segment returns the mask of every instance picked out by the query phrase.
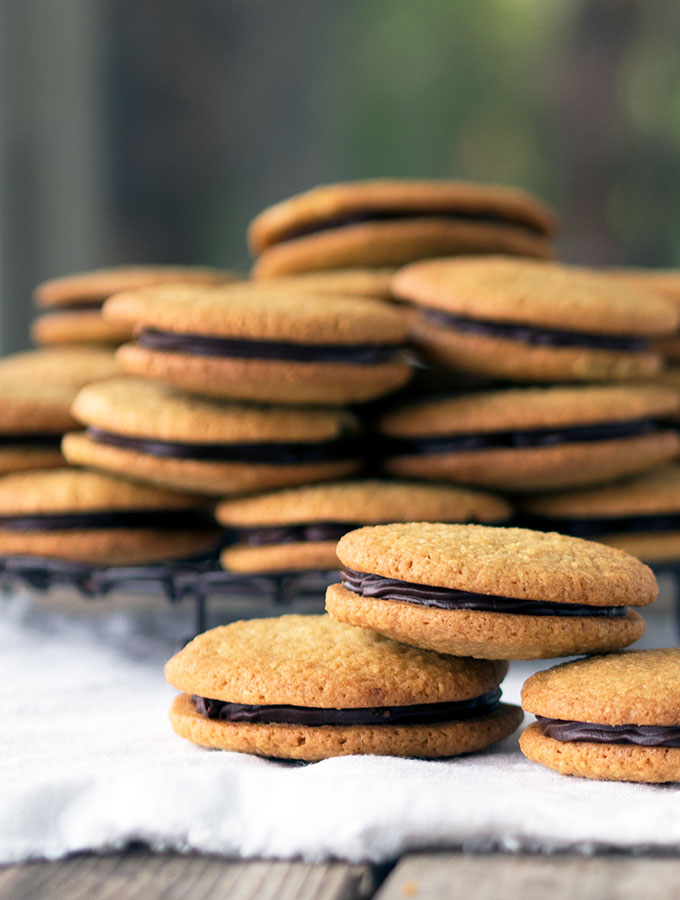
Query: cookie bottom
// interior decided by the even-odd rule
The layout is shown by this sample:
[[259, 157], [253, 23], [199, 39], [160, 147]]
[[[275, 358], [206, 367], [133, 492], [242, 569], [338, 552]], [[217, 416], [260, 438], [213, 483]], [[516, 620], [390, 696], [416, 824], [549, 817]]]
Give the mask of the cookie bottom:
[[631, 610], [622, 618], [537, 616], [467, 610], [444, 610], [397, 601], [361, 597], [338, 584], [333, 584], [326, 591], [326, 609], [333, 618], [351, 625], [371, 629], [387, 637], [422, 648], [456, 656], [469, 656], [482, 659], [524, 660], [562, 657], [583, 653], [612, 651], [627, 646], [643, 635], [647, 627], [639, 614]]
[[182, 694], [175, 698], [170, 711], [170, 723], [177, 734], [201, 746], [278, 758], [314, 761], [336, 756], [363, 754], [431, 758], [449, 757], [480, 750], [513, 733], [523, 720], [522, 710], [515, 705], [501, 704], [492, 714], [473, 720], [423, 725], [381, 726], [311, 726], [223, 722], [198, 715], [189, 694]]
[[675, 531], [671, 532], [658, 532], [613, 534], [598, 536], [594, 540], [625, 551], [649, 564], [675, 562], [680, 560], [680, 532]]
[[53, 449], [27, 445], [23, 446], [19, 445], [0, 448], [0, 475], [15, 472], [63, 467], [65, 461], [58, 447]]
[[544, 736], [538, 723], [532, 723], [520, 736], [520, 748], [527, 758], [562, 774], [601, 780], [659, 783], [680, 781], [680, 748], [645, 747], [632, 745], [585, 742], [563, 742]]
[[131, 338], [133, 328], [127, 323], [105, 319], [99, 310], [73, 310], [63, 311], [55, 310], [40, 315], [34, 320], [31, 329], [31, 338], [37, 344], [46, 346], [74, 343], [119, 344]]
[[222, 551], [221, 562], [224, 569], [235, 572], [251, 573], [304, 571], [305, 570], [339, 570], [340, 564], [335, 553], [336, 541], [308, 541], [302, 542], [256, 546], [250, 546], [243, 544], [235, 544]]

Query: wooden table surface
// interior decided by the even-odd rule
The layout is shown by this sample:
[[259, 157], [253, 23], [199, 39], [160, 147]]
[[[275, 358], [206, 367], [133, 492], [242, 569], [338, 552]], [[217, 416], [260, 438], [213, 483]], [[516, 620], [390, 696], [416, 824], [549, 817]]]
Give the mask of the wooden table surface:
[[423, 900], [500, 900], [514, 898], [525, 900], [668, 900], [680, 898], [680, 857], [635, 857], [616, 855], [588, 857], [568, 855], [542, 856], [494, 854], [473, 855], [451, 852], [414, 854], [403, 857], [393, 866], [374, 867], [337, 862], [313, 865], [300, 862], [232, 861], [210, 856], [153, 854], [140, 849], [120, 854], [79, 856], [56, 862], [37, 862], [0, 867], [0, 900], [158, 900], [207, 900], [214, 897], [241, 900], [403, 900], [408, 897]]

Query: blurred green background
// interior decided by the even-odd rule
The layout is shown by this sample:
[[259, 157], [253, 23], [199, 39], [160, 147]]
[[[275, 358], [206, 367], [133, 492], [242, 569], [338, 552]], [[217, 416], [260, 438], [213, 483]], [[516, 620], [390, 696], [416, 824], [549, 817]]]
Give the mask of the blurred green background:
[[558, 250], [562, 259], [589, 263], [680, 266], [680, 3], [627, 0], [263, 0], [4, 0], [0, 5], [0, 348], [4, 353], [27, 345], [31, 289], [40, 279], [118, 262], [196, 262], [248, 269], [244, 232], [250, 218], [269, 203], [321, 182], [385, 175], [465, 178], [518, 185], [536, 192], [557, 208], [563, 224]]

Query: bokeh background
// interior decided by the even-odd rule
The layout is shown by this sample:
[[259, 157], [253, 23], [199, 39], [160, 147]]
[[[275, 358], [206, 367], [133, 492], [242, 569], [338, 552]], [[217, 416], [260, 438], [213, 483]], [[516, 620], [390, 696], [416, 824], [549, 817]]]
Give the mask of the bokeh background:
[[0, 0], [0, 353], [27, 347], [32, 288], [40, 279], [119, 262], [199, 262], [248, 270], [249, 260], [244, 234], [249, 219], [267, 204], [320, 182], [386, 175], [465, 178], [513, 184], [535, 191], [556, 207], [564, 223], [558, 249], [563, 260], [586, 263], [680, 266], [680, 2], [634, 0], [234, 0]]

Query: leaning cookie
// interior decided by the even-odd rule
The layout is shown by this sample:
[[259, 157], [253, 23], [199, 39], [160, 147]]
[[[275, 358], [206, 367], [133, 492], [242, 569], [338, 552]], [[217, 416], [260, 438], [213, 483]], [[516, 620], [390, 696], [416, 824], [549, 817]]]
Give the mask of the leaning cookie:
[[125, 479], [73, 468], [60, 468], [51, 470], [9, 474], [0, 478], [0, 554], [55, 558], [106, 566], [142, 564], [206, 554], [215, 550], [219, 541], [219, 530], [215, 527], [204, 499], [136, 484]]
[[245, 405], [185, 393], [148, 379], [121, 376], [84, 387], [73, 403], [74, 416], [86, 426], [86, 431], [66, 434], [62, 448], [67, 461], [169, 487], [217, 495], [241, 493], [294, 484], [335, 479], [356, 473], [361, 467], [356, 418], [346, 410]]
[[366, 480], [309, 485], [252, 496], [224, 500], [216, 507], [217, 520], [228, 529], [232, 542], [222, 551], [221, 562], [225, 569], [249, 573], [337, 569], [339, 565], [335, 550], [338, 539], [346, 532], [365, 525], [399, 521], [502, 522], [510, 518], [511, 508], [501, 497], [450, 485], [395, 481]]
[[497, 257], [485, 259], [448, 259], [417, 262], [397, 272], [392, 287], [396, 297], [415, 303], [418, 312], [409, 319], [414, 344], [429, 361], [455, 370], [516, 381], [603, 381], [632, 379], [652, 375], [661, 369], [661, 356], [649, 345], [649, 339], [674, 333], [678, 325], [680, 310], [674, 302], [651, 291], [588, 272], [554, 264]]
[[259, 282], [220, 287], [166, 286], [118, 294], [106, 302], [103, 315], [136, 324], [136, 340], [119, 348], [118, 359], [124, 372], [156, 378], [206, 395], [261, 402], [335, 405], [367, 401], [394, 391], [407, 382], [413, 370], [405, 350], [406, 322], [401, 310], [380, 300], [301, 291]]
[[537, 722], [529, 726], [520, 737], [520, 749], [529, 759], [563, 774], [605, 780], [657, 783], [680, 781], [680, 649], [626, 651], [565, 664], [532, 675], [522, 689], [522, 708], [537, 716]]
[[173, 729], [182, 737], [203, 746], [274, 757], [313, 761], [335, 756], [359, 754], [426, 757], [446, 757], [479, 750], [515, 731], [523, 717], [518, 707], [499, 703], [499, 685], [507, 670], [507, 663], [454, 658], [403, 646], [373, 633], [339, 624], [326, 616], [286, 616], [279, 618], [235, 622], [199, 635], [165, 665], [165, 676], [171, 685], [183, 692], [174, 702], [169, 715]]
[[249, 230], [251, 252], [258, 258], [253, 272], [257, 278], [303, 272], [367, 266], [372, 267], [398, 266], [414, 260], [454, 254], [501, 253], [543, 258], [552, 256], [551, 238], [557, 223], [551, 211], [535, 197], [515, 188], [453, 181], [381, 179], [322, 185], [269, 207], [254, 219]]
[[620, 548], [650, 564], [677, 562], [680, 558], [680, 464], [672, 463], [614, 485], [533, 497], [522, 504], [521, 515], [531, 527], [577, 536]]
[[642, 617], [627, 607], [647, 605], [655, 600], [658, 586], [648, 567], [622, 551], [574, 538], [516, 528], [430, 523], [410, 523], [367, 527], [346, 534], [338, 543], [337, 554], [344, 568], [341, 574], [342, 583], [328, 587], [325, 609], [338, 621], [373, 630], [396, 640], [444, 653], [490, 659], [535, 659], [614, 650], [632, 643], [646, 631]]
[[386, 471], [399, 476], [450, 480], [502, 490], [522, 492], [591, 485], [634, 474], [677, 457], [680, 441], [676, 429], [661, 421], [678, 415], [680, 393], [672, 388], [660, 385], [580, 386], [521, 388], [470, 393], [407, 404], [384, 415], [379, 423]]
[[118, 344], [132, 336], [129, 323], [102, 318], [101, 307], [106, 298], [117, 292], [146, 286], [170, 283], [218, 283], [236, 280], [238, 276], [231, 272], [201, 267], [134, 265], [99, 269], [52, 279], [37, 286], [34, 292], [35, 303], [44, 311], [32, 324], [31, 335], [34, 342], [43, 345], [56, 345], [76, 342], [102, 344]]

